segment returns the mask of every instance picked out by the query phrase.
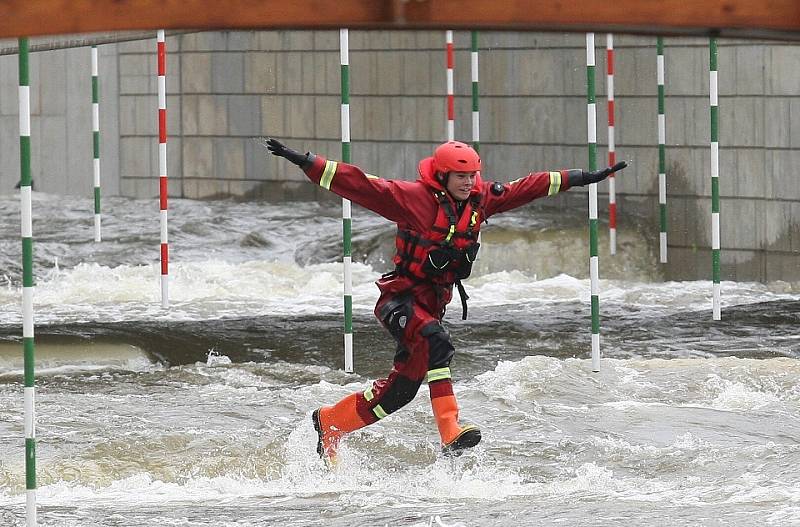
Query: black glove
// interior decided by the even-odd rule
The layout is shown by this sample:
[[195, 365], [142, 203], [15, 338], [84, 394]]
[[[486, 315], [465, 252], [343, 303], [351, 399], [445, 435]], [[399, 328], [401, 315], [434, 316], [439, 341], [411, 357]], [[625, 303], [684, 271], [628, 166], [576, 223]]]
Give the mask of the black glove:
[[580, 186], [584, 186], [590, 184], [597, 183], [604, 180], [611, 174], [627, 167], [627, 162], [623, 161], [610, 167], [590, 172], [577, 169], [568, 170], [569, 187]]
[[269, 138], [264, 142], [267, 148], [273, 155], [285, 158], [302, 169], [306, 169], [313, 163], [314, 159], [313, 154], [309, 153], [302, 154], [294, 150], [287, 147], [275, 138]]

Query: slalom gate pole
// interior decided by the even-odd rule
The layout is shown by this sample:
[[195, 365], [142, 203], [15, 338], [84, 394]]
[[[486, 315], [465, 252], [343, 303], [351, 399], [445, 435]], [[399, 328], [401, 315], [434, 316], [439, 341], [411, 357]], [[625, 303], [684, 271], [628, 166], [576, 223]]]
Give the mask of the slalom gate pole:
[[[608, 163], [610, 167], [616, 164], [615, 131], [615, 110], [614, 87], [614, 57], [613, 34], [608, 33], [606, 43], [607, 86], [608, 142]], [[609, 192], [609, 246], [611, 255], [616, 255], [617, 219], [617, 215], [615, 185], [615, 174], [612, 173], [608, 178]]]
[[[480, 130], [479, 107], [479, 63], [478, 40], [478, 31], [471, 31], [471, 69], [472, 91], [472, 145], [476, 152], [480, 153]], [[478, 234], [478, 243], [482, 243], [482, 236], [480, 231]], [[480, 257], [476, 256], [476, 260]]]
[[717, 38], [711, 36], [709, 45], [710, 59], [710, 122], [711, 176], [712, 202], [712, 268], [713, 290], [713, 320], [721, 320], [720, 253], [720, 202], [719, 179], [719, 153], [718, 130], [719, 118], [718, 109], [718, 73], [717, 69], [718, 53], [718, 45]]
[[94, 242], [101, 242], [101, 220], [100, 189], [100, 141], [99, 118], [99, 86], [98, 63], [98, 53], [97, 46], [91, 46], [91, 53], [92, 93], [92, 124], [93, 146], [93, 172], [94, 194]]
[[27, 38], [19, 38], [19, 118], [20, 140], [20, 167], [21, 231], [23, 270], [23, 298], [22, 304], [23, 326], [24, 382], [24, 419], [26, 486], [26, 527], [34, 527], [37, 523], [36, 498], [37, 483], [36, 478], [35, 401], [35, 368], [33, 304], [34, 289], [32, 219], [32, 189], [31, 166], [29, 60], [29, 42]]
[[665, 120], [665, 75], [663, 45], [663, 37], [657, 37], [657, 71], [658, 93], [658, 166], [660, 225], [660, 263], [667, 263], [667, 214], [666, 191], [666, 168], [665, 147], [666, 143]]
[[[353, 360], [352, 297], [352, 259], [351, 244], [352, 222], [351, 202], [343, 198], [342, 202], [343, 208], [343, 255], [344, 277], [344, 313], [345, 321], [344, 334], [345, 356], [345, 371], [351, 374], [354, 370]], [[349, 82], [349, 29], [340, 29], [341, 95], [341, 125], [342, 147], [342, 162], [351, 163], [350, 127]]]
[[480, 130], [479, 107], [479, 63], [478, 40], [478, 31], [471, 31], [471, 69], [472, 91], [472, 145], [476, 152], [480, 153]]
[[169, 308], [168, 280], [169, 276], [168, 268], [169, 258], [168, 233], [168, 190], [167, 167], [167, 134], [166, 111], [166, 51], [164, 30], [157, 30], [158, 110], [159, 136], [159, 185], [160, 207], [160, 238], [161, 284], [161, 303], [163, 308]]
[[[591, 347], [592, 370], [597, 373], [600, 369], [599, 300], [599, 269], [598, 246], [598, 215], [597, 184], [589, 184], [589, 215], [590, 237], [590, 270], [591, 292]], [[586, 33], [587, 80], [587, 119], [589, 162], [589, 172], [597, 169], [596, 152], [596, 115], [595, 92], [595, 42], [594, 33]]]
[[454, 129], [455, 125], [454, 108], [454, 61], [453, 34], [453, 30], [446, 30], [446, 62], [447, 70], [446, 74], [447, 90], [447, 141], [454, 141]]

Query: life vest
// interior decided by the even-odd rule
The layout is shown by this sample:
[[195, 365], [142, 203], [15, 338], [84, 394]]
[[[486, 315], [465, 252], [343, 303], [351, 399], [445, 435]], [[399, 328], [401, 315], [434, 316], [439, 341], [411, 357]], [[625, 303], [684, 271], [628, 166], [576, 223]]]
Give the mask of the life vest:
[[469, 277], [480, 246], [478, 238], [482, 216], [480, 205], [481, 194], [471, 194], [459, 217], [453, 203], [444, 190], [434, 190], [433, 194], [439, 204], [436, 220], [431, 228], [426, 232], [417, 232], [413, 230], [398, 228], [395, 241], [396, 253], [393, 260], [396, 274], [422, 282], [427, 282], [444, 287], [457, 286], [462, 302], [463, 318], [466, 319], [466, 304], [467, 296], [460, 281]]

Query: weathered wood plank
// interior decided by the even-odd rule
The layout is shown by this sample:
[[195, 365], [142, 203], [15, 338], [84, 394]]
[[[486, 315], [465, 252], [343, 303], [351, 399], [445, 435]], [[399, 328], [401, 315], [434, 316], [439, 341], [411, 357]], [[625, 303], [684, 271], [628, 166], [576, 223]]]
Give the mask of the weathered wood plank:
[[218, 1], [196, 0], [0, 0], [0, 38], [7, 37], [150, 29], [263, 29], [384, 28], [421, 29], [425, 28], [522, 29], [564, 31], [605, 30], [703, 35], [713, 34], [783, 38], [800, 38], [800, 0], [530, 0], [224, 0]]

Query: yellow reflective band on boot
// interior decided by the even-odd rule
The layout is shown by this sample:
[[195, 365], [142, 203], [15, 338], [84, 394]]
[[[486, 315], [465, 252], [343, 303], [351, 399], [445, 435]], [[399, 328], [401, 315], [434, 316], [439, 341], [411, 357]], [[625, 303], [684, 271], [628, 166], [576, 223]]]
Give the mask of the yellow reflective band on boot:
[[548, 195], [552, 195], [557, 194], [560, 190], [561, 183], [562, 179], [561, 177], [561, 173], [557, 171], [549, 171], [550, 181], [550, 185]]
[[368, 388], [368, 389], [364, 391], [363, 395], [367, 402], [371, 401], [375, 397], [373, 393], [372, 388]]
[[326, 164], [322, 176], [320, 180], [320, 186], [330, 191], [331, 184], [336, 172], [337, 167], [338, 163], [334, 161], [326, 161]]
[[378, 419], [382, 419], [388, 415], [381, 406], [382, 405], [376, 405], [372, 410]]
[[440, 380], [447, 379], [451, 379], [451, 372], [449, 366], [448, 367], [436, 369], [427, 371], [427, 382], [429, 383]]

